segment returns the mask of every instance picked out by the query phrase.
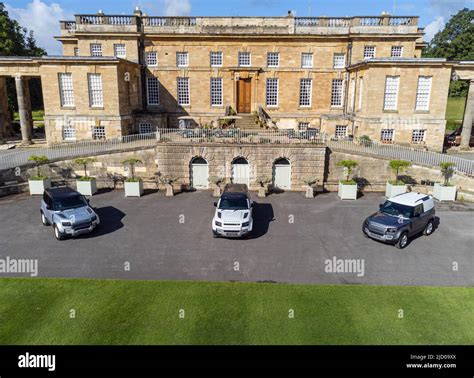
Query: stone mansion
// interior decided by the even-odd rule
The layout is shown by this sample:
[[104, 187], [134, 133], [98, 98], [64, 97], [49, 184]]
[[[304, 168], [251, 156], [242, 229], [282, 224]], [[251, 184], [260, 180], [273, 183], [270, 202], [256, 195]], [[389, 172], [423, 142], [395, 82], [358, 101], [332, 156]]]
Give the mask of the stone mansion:
[[422, 146], [434, 150], [441, 150], [446, 126], [445, 116], [450, 79], [454, 74], [463, 80], [473, 80], [474, 62], [452, 62], [441, 59], [420, 58], [423, 47], [423, 29], [418, 27], [418, 17], [396, 17], [385, 14], [373, 17], [295, 17], [290, 13], [285, 17], [150, 17], [136, 9], [133, 15], [107, 15], [103, 13], [75, 16], [75, 20], [61, 22], [61, 35], [56, 37], [63, 45], [63, 56], [27, 57], [0, 57], [0, 136], [7, 134], [11, 126], [6, 104], [5, 77], [14, 77], [19, 103], [23, 143], [31, 141], [32, 122], [27, 81], [32, 77], [41, 77], [45, 112], [45, 132], [48, 143], [99, 138], [113, 138], [124, 135], [150, 132], [160, 128], [197, 125], [218, 125], [217, 121], [232, 109], [240, 116], [257, 112], [266, 115], [271, 126], [281, 129], [314, 129], [336, 138], [368, 136], [380, 142]]

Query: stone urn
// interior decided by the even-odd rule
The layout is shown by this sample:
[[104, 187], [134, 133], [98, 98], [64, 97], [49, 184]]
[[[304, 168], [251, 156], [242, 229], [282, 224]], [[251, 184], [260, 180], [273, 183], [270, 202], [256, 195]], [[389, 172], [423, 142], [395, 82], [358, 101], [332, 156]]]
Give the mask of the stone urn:
[[166, 197], [170, 197], [174, 196], [174, 192], [172, 184], [166, 184], [165, 186], [166, 190], [165, 195]]
[[305, 187], [305, 197], [308, 198], [312, 198], [310, 199], [314, 198], [314, 188], [312, 186], [308, 185], [306, 186]]
[[221, 190], [220, 186], [216, 184], [213, 191], [213, 197], [218, 198], [221, 196]]
[[266, 188], [263, 186], [259, 186], [258, 191], [258, 197], [261, 198], [265, 198], [266, 196]]

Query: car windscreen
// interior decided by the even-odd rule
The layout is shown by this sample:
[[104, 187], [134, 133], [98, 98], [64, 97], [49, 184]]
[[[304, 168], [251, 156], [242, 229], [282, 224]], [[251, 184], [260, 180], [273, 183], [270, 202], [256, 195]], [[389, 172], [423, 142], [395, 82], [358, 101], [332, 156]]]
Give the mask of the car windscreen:
[[220, 202], [219, 208], [223, 210], [231, 210], [248, 209], [248, 206], [247, 199], [243, 197], [241, 198], [222, 198]]
[[384, 213], [395, 216], [402, 216], [405, 218], [411, 218], [413, 215], [413, 207], [392, 202], [392, 201], [387, 200], [382, 206], [380, 210]]
[[87, 203], [82, 195], [76, 195], [74, 196], [66, 197], [62, 198], [58, 198], [53, 200], [53, 207], [55, 211], [59, 211], [77, 208], [85, 206], [87, 206]]

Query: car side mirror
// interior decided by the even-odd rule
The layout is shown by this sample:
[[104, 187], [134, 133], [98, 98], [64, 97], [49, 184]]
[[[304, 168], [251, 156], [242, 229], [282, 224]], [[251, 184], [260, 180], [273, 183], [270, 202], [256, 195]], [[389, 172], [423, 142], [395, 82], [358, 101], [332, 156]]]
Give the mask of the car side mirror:
[[382, 209], [383, 208], [383, 204], [379, 204], [379, 209]]
[[50, 210], [51, 209], [49, 205], [46, 205], [46, 210]]
[[217, 202], [214, 202], [214, 206], [217, 207]]

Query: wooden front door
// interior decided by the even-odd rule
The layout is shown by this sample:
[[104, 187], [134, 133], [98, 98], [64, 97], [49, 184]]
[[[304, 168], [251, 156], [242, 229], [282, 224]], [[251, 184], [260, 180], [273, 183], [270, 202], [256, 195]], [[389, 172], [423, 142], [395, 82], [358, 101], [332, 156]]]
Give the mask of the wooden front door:
[[251, 113], [251, 79], [239, 79], [237, 89], [237, 113]]

